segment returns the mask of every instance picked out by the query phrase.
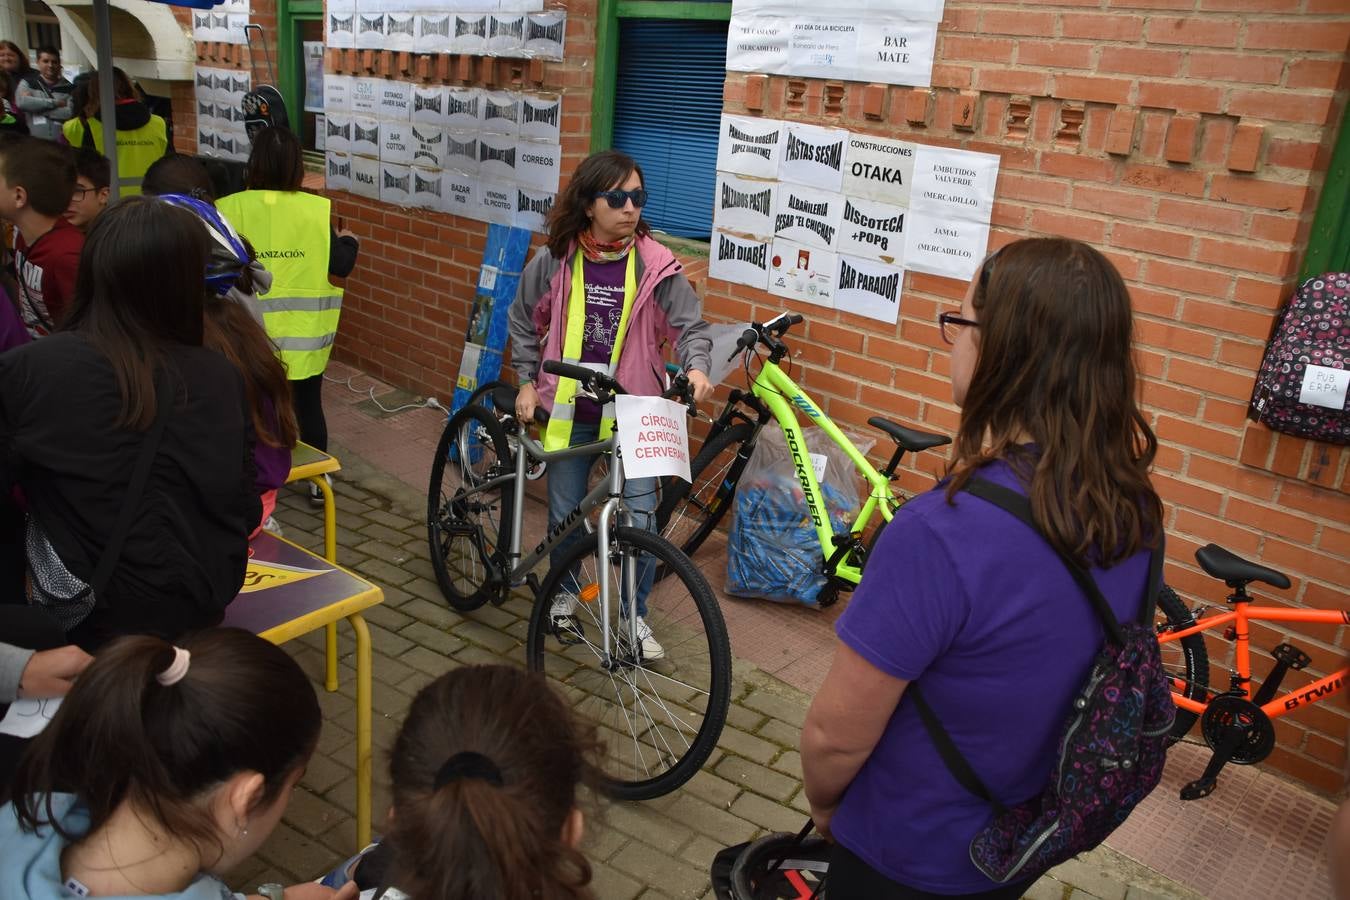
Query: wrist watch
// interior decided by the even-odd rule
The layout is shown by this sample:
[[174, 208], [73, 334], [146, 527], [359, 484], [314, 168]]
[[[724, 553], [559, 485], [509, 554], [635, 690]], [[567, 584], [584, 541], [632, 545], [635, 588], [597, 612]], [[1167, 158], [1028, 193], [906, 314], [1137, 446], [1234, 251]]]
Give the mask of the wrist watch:
[[266, 883], [258, 887], [258, 893], [267, 900], [284, 900], [284, 886], [277, 883]]

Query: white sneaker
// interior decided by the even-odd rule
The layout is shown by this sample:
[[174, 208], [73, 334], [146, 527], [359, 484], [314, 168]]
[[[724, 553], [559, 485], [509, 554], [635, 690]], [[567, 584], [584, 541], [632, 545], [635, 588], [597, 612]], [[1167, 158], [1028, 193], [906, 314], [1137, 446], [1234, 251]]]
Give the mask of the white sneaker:
[[[312, 482], [308, 482], [309, 500], [311, 506], [318, 508], [324, 507], [325, 503], [324, 495], [318, 485]], [[332, 482], [331, 474], [324, 474], [323, 477], [331, 490]]]
[[638, 616], [636, 620], [636, 634], [640, 643], [642, 658], [647, 661], [659, 660], [665, 658], [665, 651], [661, 644], [654, 638], [652, 630], [643, 617]]
[[274, 516], [269, 516], [262, 526], [264, 530], [277, 536], [283, 536], [282, 526], [277, 521]]
[[550, 610], [552, 629], [560, 640], [564, 640], [564, 635], [573, 636], [580, 632], [581, 626], [575, 615], [575, 611], [578, 601], [577, 596], [570, 592], [560, 591], [554, 597]]

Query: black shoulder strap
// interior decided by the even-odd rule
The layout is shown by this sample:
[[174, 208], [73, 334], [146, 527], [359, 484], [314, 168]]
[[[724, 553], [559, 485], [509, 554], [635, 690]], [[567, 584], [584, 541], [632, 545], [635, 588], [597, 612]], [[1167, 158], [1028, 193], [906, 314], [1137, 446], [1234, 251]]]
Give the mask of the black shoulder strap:
[[1050, 542], [1033, 518], [1029, 499], [1012, 489], [973, 476], [966, 483], [963, 490], [997, 506], [1021, 520], [1046, 540], [1092, 604], [1106, 631], [1107, 639], [1119, 646], [1123, 644], [1123, 635], [1118, 619], [1088, 571], [1061, 551]]
[[116, 525], [101, 556], [89, 585], [97, 604], [104, 605], [104, 590], [120, 556], [133, 519], [139, 510], [140, 502], [145, 490], [153, 461], [162, 438], [174, 399], [170, 380], [166, 370], [162, 367], [156, 380], [156, 412], [154, 421], [143, 442]]
[[917, 682], [913, 682], [906, 689], [904, 695], [912, 699], [923, 725], [944, 763], [954, 777], [969, 793], [991, 805], [998, 815], [1006, 809], [992, 794], [975, 772], [965, 757], [956, 746], [950, 735], [942, 725], [924, 697]]
[[88, 118], [82, 115], [80, 121], [82, 125], [83, 133], [80, 149], [90, 149], [97, 150], [92, 131]]

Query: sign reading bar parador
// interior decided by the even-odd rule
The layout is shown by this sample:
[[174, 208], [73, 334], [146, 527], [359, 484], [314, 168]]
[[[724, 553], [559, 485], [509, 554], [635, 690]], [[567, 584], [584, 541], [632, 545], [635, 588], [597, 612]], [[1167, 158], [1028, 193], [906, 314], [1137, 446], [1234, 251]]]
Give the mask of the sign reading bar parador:
[[616, 425], [626, 478], [678, 476], [687, 482], [691, 480], [686, 408], [680, 403], [658, 397], [621, 395], [615, 398]]

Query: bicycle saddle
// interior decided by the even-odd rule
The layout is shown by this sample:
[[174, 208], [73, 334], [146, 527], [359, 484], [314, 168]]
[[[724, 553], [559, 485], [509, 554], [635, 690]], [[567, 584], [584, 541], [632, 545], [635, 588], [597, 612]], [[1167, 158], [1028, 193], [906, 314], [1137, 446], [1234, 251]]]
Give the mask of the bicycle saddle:
[[919, 452], [926, 449], [950, 443], [951, 439], [947, 436], [906, 428], [894, 422], [879, 416], [875, 416], [868, 419], [869, 424], [881, 430], [890, 436], [905, 450], [911, 452]]
[[1201, 567], [1209, 576], [1223, 580], [1231, 588], [1240, 588], [1252, 581], [1258, 581], [1283, 589], [1290, 587], [1291, 582], [1287, 576], [1273, 569], [1250, 562], [1215, 544], [1210, 543], [1196, 551], [1195, 556]]

